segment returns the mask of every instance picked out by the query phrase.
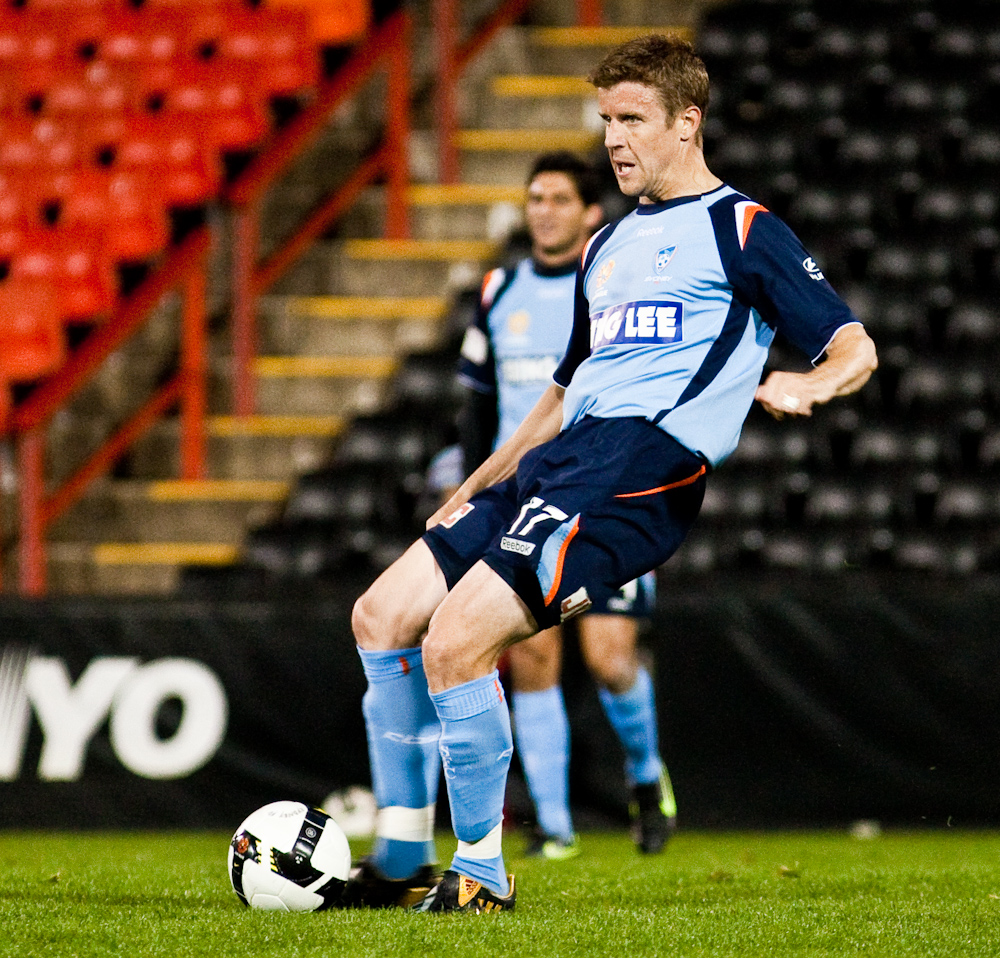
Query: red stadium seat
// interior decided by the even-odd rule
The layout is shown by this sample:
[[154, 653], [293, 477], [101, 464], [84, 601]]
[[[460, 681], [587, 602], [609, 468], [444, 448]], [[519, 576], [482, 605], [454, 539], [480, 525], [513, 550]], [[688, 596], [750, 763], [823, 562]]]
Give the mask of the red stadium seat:
[[217, 39], [219, 59], [252, 69], [256, 64], [267, 63], [266, 70], [256, 72], [258, 81], [269, 94], [290, 93], [316, 85], [319, 75], [319, 60], [316, 48], [312, 41], [308, 13], [293, 9], [266, 9], [232, 19]]
[[91, 230], [71, 228], [59, 229], [38, 227], [26, 233], [22, 249], [10, 260], [10, 277], [51, 283], [56, 291], [59, 311], [65, 321], [92, 321], [103, 317], [113, 309], [117, 294], [117, 286], [112, 262], [104, 253], [100, 235]]
[[133, 170], [90, 169], [77, 169], [38, 180], [32, 190], [38, 222], [46, 221], [60, 229], [84, 227], [103, 237], [103, 245], [109, 256], [117, 262], [143, 261], [161, 252], [169, 242], [169, 227], [165, 201], [158, 184], [151, 173]]
[[75, 126], [49, 118], [8, 117], [0, 120], [0, 170], [15, 171], [30, 173], [39, 170], [66, 168], [86, 163], [85, 150], [85, 141], [81, 139]]
[[180, 115], [164, 115], [141, 115], [129, 118], [119, 139], [110, 145], [114, 152], [113, 166], [124, 171], [144, 172], [152, 176], [158, 183], [168, 205], [181, 206], [201, 205], [211, 199], [218, 191], [222, 178], [221, 164], [206, 134], [202, 118]]
[[154, 17], [137, 12], [120, 11], [110, 20], [101, 38], [99, 53], [109, 64], [127, 67], [140, 67], [145, 71], [155, 71], [158, 66], [170, 66], [179, 55], [181, 39], [183, 32], [183, 19], [169, 14], [169, 11], [158, 11]]
[[114, 68], [102, 61], [82, 65], [80, 70], [66, 69], [60, 76], [53, 78], [39, 94], [41, 112], [45, 115], [114, 113], [141, 106], [141, 94], [136, 85], [135, 73]]
[[201, 121], [209, 143], [220, 149], [248, 149], [258, 145], [265, 139], [270, 129], [270, 120], [265, 108], [263, 93], [256, 96], [252, 92], [255, 86], [247, 69], [238, 69], [231, 65], [209, 62], [193, 62], [185, 65], [173, 85], [164, 92], [162, 113], [167, 117], [171, 114], [192, 117]]
[[364, 36], [370, 24], [372, 16], [370, 0], [269, 0], [270, 6], [295, 7], [307, 10], [309, 14], [312, 39], [319, 43], [338, 46], [357, 42]]
[[20, 177], [0, 171], [0, 259], [9, 259], [22, 245], [25, 233], [29, 229], [32, 219], [30, 210], [24, 196]]
[[29, 382], [54, 371], [63, 363], [66, 353], [65, 335], [60, 316], [57, 293], [52, 285], [45, 281], [9, 278], [0, 283], [0, 380], [5, 384], [11, 382]]

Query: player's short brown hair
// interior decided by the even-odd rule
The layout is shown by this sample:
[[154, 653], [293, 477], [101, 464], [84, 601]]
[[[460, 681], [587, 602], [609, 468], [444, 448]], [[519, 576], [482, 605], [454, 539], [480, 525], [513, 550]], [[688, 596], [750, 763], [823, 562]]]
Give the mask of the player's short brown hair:
[[634, 82], [646, 85], [656, 90], [669, 118], [675, 118], [689, 106], [694, 104], [705, 116], [709, 101], [709, 79], [704, 63], [695, 53], [690, 43], [678, 37], [654, 34], [641, 36], [626, 42], [605, 56], [587, 79], [597, 88], [607, 89], [623, 82]]

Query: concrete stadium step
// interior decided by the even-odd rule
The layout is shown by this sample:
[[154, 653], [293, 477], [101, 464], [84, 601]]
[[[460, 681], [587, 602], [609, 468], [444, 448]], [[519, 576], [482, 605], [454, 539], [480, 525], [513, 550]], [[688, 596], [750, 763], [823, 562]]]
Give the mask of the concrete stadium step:
[[463, 240], [441, 239], [428, 240], [410, 239], [396, 240], [388, 239], [349, 240], [343, 245], [346, 256], [356, 260], [449, 262], [458, 260], [481, 261], [488, 259], [497, 252], [497, 243], [489, 240]]
[[[239, 479], [284, 480], [319, 467], [329, 459], [349, 420], [339, 414], [319, 415], [259, 415], [247, 417], [215, 416], [208, 420], [207, 469], [209, 475]], [[129, 474], [132, 478], [155, 480], [178, 475], [180, 423], [173, 419], [159, 424], [135, 446], [129, 458]]]
[[[399, 296], [412, 297], [441, 296], [448, 298], [458, 291], [478, 282], [485, 266], [491, 264], [499, 245], [490, 241], [418, 241], [365, 240], [328, 245], [329, 281], [325, 289], [346, 296]], [[285, 288], [278, 292], [303, 292]]]
[[150, 543], [107, 542], [103, 543], [75, 542], [54, 542], [49, 549], [48, 574], [50, 592], [63, 594], [118, 595], [165, 595], [176, 590], [181, 568], [186, 565], [226, 565], [235, 561], [239, 554], [238, 546], [223, 542], [174, 542]]
[[592, 129], [551, 129], [542, 127], [534, 129], [464, 129], [455, 133], [455, 142], [460, 152], [460, 169], [462, 178], [473, 182], [490, 184], [518, 182], [525, 183], [532, 164], [539, 153], [565, 149], [585, 155], [598, 148], [602, 141], [602, 133]]
[[319, 415], [333, 411], [348, 416], [377, 409], [383, 402], [401, 360], [395, 356], [311, 356], [259, 356], [254, 365], [257, 378], [258, 408], [265, 410], [291, 410], [303, 414]]
[[[586, 77], [604, 53], [621, 43], [638, 36], [653, 33], [674, 33], [690, 39], [693, 34], [689, 26], [669, 20], [661, 25], [582, 27], [524, 27], [524, 41], [529, 62], [540, 73], [556, 73]], [[670, 17], [669, 4], [655, 4], [660, 8], [662, 17]]]
[[268, 297], [260, 303], [259, 345], [265, 353], [278, 354], [298, 353], [307, 355], [344, 354], [352, 351], [358, 354], [399, 354], [432, 348], [439, 340], [451, 303], [446, 297], [358, 297], [318, 295]]
[[111, 480], [99, 484], [86, 494], [72, 509], [53, 524], [50, 535], [53, 541], [100, 541], [104, 539], [150, 542], [195, 541], [227, 541], [234, 545], [241, 541], [246, 528], [264, 524], [272, 518], [288, 494], [290, 482], [278, 480], [207, 480], [199, 482]]

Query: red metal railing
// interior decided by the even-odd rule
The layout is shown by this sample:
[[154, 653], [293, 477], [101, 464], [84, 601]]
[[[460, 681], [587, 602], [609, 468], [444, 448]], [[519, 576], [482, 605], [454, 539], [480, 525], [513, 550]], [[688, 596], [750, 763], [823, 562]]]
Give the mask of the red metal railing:
[[[230, 188], [225, 198], [235, 207], [233, 279], [233, 351], [234, 411], [242, 417], [254, 413], [256, 385], [253, 367], [256, 339], [257, 298], [296, 261], [299, 256], [352, 205], [359, 194], [381, 176], [386, 179], [388, 192], [384, 230], [386, 238], [401, 239], [409, 236], [408, 188], [409, 182], [407, 154], [410, 124], [410, 39], [412, 28], [410, 15], [403, 10], [390, 18], [354, 51], [347, 63], [321, 90], [311, 106], [296, 117]], [[381, 145], [355, 171], [342, 186], [317, 207], [300, 227], [263, 262], [257, 262], [261, 200], [277, 179], [315, 138], [339, 106], [351, 98], [381, 70], [387, 71], [388, 83], [385, 126]]]
[[[46, 559], [45, 536], [48, 526], [83, 494], [90, 483], [108, 471], [122, 454], [161, 417], [179, 404], [181, 427], [181, 478], [189, 479], [203, 478], [205, 454], [206, 348], [205, 282], [207, 254], [212, 240], [206, 227], [193, 232], [171, 252], [161, 268], [124, 301], [112, 317], [93, 332], [56, 375], [39, 386], [26, 401], [14, 409], [8, 429], [16, 435], [19, 476], [20, 545], [19, 550], [19, 588], [24, 595], [39, 596], [46, 591]], [[183, 296], [180, 364], [178, 370], [73, 475], [51, 493], [46, 491], [45, 467], [46, 431], [52, 417], [86, 385], [105, 361], [147, 322], [163, 297], [178, 288]]]
[[[439, 178], [442, 183], [456, 183], [460, 176], [458, 152], [455, 139], [458, 123], [456, 104], [456, 89], [468, 65], [493, 39], [500, 30], [517, 22], [531, 6], [531, 0], [503, 0], [464, 40], [460, 40], [459, 14], [461, 9], [460, 0], [434, 0], [432, 11], [436, 62], [435, 109]], [[603, 16], [603, 0], [576, 0], [576, 20], [578, 26], [592, 27], [601, 25]]]

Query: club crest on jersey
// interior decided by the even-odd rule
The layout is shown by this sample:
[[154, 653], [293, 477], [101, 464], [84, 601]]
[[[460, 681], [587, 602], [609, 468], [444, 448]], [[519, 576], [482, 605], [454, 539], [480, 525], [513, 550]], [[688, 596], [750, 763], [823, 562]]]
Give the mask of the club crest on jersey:
[[614, 260], [607, 260], [601, 267], [594, 277], [595, 288], [599, 289], [605, 285], [609, 280], [614, 270], [616, 264]]
[[525, 310], [517, 310], [509, 315], [506, 322], [508, 331], [511, 335], [518, 336], [523, 336], [527, 331], [531, 322], [530, 314]]
[[611, 307], [591, 317], [591, 350], [610, 344], [652, 343], [665, 344], [681, 342], [683, 338], [683, 306], [682, 302], [658, 300], [627, 303]]
[[654, 263], [655, 267], [657, 273], [662, 273], [672, 259], [678, 247], [674, 246], [666, 247], [657, 252]]

